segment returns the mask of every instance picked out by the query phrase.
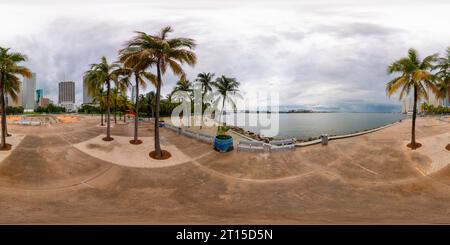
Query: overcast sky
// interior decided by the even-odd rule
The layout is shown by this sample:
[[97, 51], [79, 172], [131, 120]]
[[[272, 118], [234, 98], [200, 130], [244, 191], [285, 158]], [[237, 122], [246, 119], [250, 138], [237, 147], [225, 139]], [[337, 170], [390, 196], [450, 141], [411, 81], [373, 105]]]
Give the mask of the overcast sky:
[[[164, 26], [171, 25], [175, 31], [172, 36], [190, 37], [197, 41], [198, 64], [193, 68], [185, 67], [191, 81], [200, 72], [212, 72], [237, 78], [241, 85], [240, 89], [244, 95], [252, 91], [279, 91], [282, 105], [293, 105], [300, 108], [339, 108], [344, 110], [361, 111], [386, 110], [399, 103], [397, 98], [387, 98], [385, 94], [385, 84], [389, 79], [385, 67], [394, 60], [405, 55], [409, 47], [417, 48], [422, 56], [434, 53], [443, 53], [450, 44], [449, 13], [450, 1], [390, 0], [347, 0], [291, 1], [221, 0], [209, 1], [133, 0], [129, 1], [105, 0], [58, 1], [54, 0], [0, 0], [0, 45], [27, 54], [29, 59], [26, 65], [37, 73], [37, 88], [43, 88], [45, 96], [57, 101], [57, 83], [63, 79], [76, 81], [76, 101], [82, 103], [82, 76], [91, 63], [98, 62], [103, 55], [112, 61], [116, 59], [118, 49], [123, 48], [124, 42], [132, 37], [135, 30], [154, 33]], [[167, 94], [176, 82], [176, 78], [169, 74], [164, 77], [163, 94]], [[146, 92], [154, 88], [148, 86]]]

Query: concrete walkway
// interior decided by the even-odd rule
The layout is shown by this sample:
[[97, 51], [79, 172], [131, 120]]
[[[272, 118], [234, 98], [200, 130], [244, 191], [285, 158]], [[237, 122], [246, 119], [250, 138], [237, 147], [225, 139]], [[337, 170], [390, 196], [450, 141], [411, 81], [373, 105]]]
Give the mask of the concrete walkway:
[[[293, 151], [261, 154], [234, 151], [223, 154], [213, 151], [211, 145], [179, 135], [167, 129], [161, 129], [162, 139], [183, 153], [186, 163], [156, 168], [129, 167], [127, 161], [145, 163], [134, 160], [133, 151], [121, 155], [114, 149], [114, 156], [92, 154], [76, 147], [82, 145], [97, 144], [104, 149], [118, 144], [122, 147], [133, 136], [133, 124], [117, 125], [110, 130], [117, 141], [107, 145], [97, 141], [105, 132], [105, 128], [96, 127], [100, 118], [87, 116], [78, 122], [35, 127], [10, 125], [10, 133], [25, 136], [12, 152], [0, 162], [0, 223], [161, 223], [200, 223], [204, 224], [271, 223], [283, 224], [324, 223], [450, 223], [450, 218], [447, 214], [450, 209], [450, 169], [448, 165], [424, 175], [422, 171], [433, 168], [433, 161], [428, 150], [441, 148], [450, 129], [450, 124], [433, 119], [419, 118], [417, 124], [417, 138], [425, 147], [416, 151], [405, 149], [404, 144], [410, 138], [410, 121], [406, 120], [401, 123], [385, 129], [365, 135], [333, 141], [328, 146], [316, 145], [298, 148]], [[139, 131], [140, 137], [146, 142], [154, 136], [153, 124], [141, 121]]]

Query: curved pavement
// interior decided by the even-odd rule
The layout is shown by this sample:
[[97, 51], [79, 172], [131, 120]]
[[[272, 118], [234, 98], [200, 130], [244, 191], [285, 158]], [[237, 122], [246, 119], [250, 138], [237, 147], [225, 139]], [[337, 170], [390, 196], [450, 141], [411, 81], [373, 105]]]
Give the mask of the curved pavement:
[[[42, 126], [26, 126], [10, 125], [10, 133], [22, 133], [27, 135], [18, 146], [0, 165], [0, 223], [226, 223], [450, 223], [450, 165], [432, 174], [424, 176], [420, 169], [428, 169], [431, 159], [424, 155], [406, 150], [401, 146], [409, 137], [409, 121], [377, 132], [353, 138], [333, 141], [327, 146], [317, 145], [280, 153], [260, 154], [233, 151], [224, 155], [213, 151], [209, 145], [178, 135], [168, 130], [162, 130], [162, 136], [193, 159], [186, 163], [170, 167], [146, 169], [119, 166], [90, 156], [76, 149], [73, 145], [90, 139], [104, 133], [105, 129], [97, 125], [100, 118], [87, 116], [77, 123]], [[428, 119], [418, 119], [417, 138], [450, 132], [450, 124]], [[132, 123], [125, 125], [117, 125], [112, 128], [113, 135], [132, 136]], [[153, 136], [152, 124], [142, 122], [139, 134], [144, 137]]]

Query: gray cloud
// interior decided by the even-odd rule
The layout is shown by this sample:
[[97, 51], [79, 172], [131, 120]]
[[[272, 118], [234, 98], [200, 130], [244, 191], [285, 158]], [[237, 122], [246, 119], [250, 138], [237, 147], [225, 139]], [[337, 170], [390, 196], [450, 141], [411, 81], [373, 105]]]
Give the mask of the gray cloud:
[[368, 37], [372, 38], [377, 37], [385, 37], [391, 35], [398, 35], [403, 33], [403, 30], [396, 28], [387, 27], [380, 25], [369, 23], [363, 23], [357, 22], [353, 23], [334, 25], [323, 25], [317, 27], [317, 31], [335, 35], [339, 37]]
[[[371, 6], [354, 1], [339, 5], [324, 0], [318, 3], [290, 1], [279, 4], [251, 1], [239, 5], [234, 2], [207, 3], [161, 2], [147, 2], [135, 1], [131, 4], [97, 2], [64, 15], [45, 12], [47, 20], [34, 27], [32, 18], [23, 15], [23, 26], [30, 25], [33, 33], [23, 32], [18, 29], [0, 34], [0, 44], [29, 55], [27, 66], [37, 73], [38, 87], [44, 88], [46, 96], [57, 99], [57, 83], [63, 79], [76, 81], [77, 103], [82, 101], [82, 76], [91, 63], [98, 62], [103, 54], [111, 61], [116, 60], [117, 52], [127, 39], [131, 38], [135, 29], [153, 33], [168, 24], [175, 28], [174, 36], [184, 36], [196, 39], [198, 62], [194, 68], [184, 67], [192, 81], [199, 72], [213, 72], [237, 78], [241, 83], [241, 92], [279, 90], [282, 105], [295, 105], [313, 108], [331, 108], [340, 107], [348, 109], [368, 110], [396, 107], [398, 100], [386, 98], [384, 87], [390, 77], [386, 73], [386, 66], [394, 60], [405, 55], [407, 49], [412, 45], [424, 54], [443, 51], [448, 44], [444, 34], [434, 24], [428, 23], [426, 29], [434, 34], [432, 39], [423, 34], [423, 29], [388, 20], [390, 12], [397, 14], [393, 5], [382, 3]], [[164, 76], [163, 94], [167, 94], [178, 79], [169, 73]], [[423, 5], [413, 3], [401, 8], [412, 13], [423, 12]], [[31, 13], [51, 10], [50, 5], [35, 6], [30, 9]], [[450, 21], [448, 17], [436, 15], [437, 24]], [[5, 29], [4, 22], [0, 22], [0, 29]], [[149, 85], [147, 91], [154, 89]]]

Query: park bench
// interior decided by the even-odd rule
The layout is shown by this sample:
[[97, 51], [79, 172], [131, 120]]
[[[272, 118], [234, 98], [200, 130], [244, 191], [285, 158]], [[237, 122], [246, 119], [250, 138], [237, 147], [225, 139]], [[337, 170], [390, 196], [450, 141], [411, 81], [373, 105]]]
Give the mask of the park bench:
[[249, 151], [256, 152], [261, 151], [261, 152], [265, 150], [265, 143], [260, 141], [241, 140], [240, 140], [237, 146], [237, 150], [240, 151]]
[[286, 139], [284, 140], [278, 140], [270, 141], [269, 143], [271, 152], [272, 151], [278, 151], [287, 150], [291, 150], [295, 148], [295, 144], [296, 140], [294, 139]]

